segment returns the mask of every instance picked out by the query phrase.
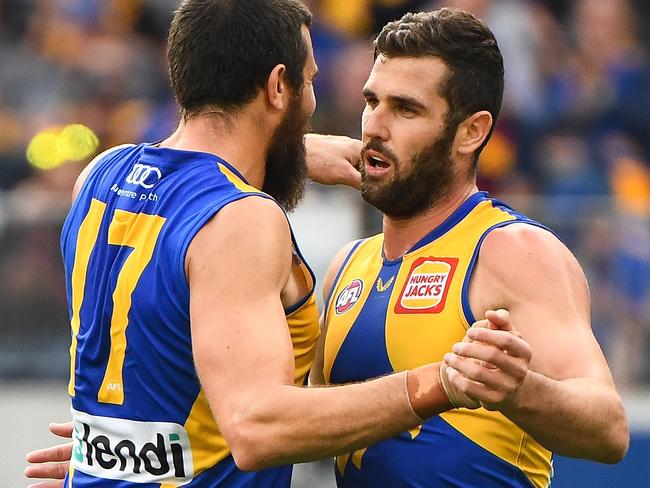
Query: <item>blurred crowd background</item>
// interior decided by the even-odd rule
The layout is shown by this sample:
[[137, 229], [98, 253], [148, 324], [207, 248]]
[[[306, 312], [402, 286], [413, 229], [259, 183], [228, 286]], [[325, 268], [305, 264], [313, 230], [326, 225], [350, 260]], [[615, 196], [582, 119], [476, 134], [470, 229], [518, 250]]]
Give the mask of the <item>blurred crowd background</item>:
[[[593, 326], [609, 360], [619, 387], [624, 391], [650, 385], [650, 57], [650, 2], [639, 0], [448, 0], [443, 4], [468, 9], [486, 21], [498, 39], [506, 64], [505, 106], [496, 131], [479, 164], [480, 187], [553, 228], [578, 257], [586, 271], [591, 287]], [[69, 192], [78, 173], [90, 157], [60, 161], [45, 167], [27, 157], [27, 146], [43, 130], [56, 131], [69, 124], [83, 124], [97, 135], [97, 151], [120, 143], [161, 140], [175, 128], [178, 112], [168, 86], [165, 51], [167, 27], [178, 0], [0, 0], [0, 379], [67, 378], [69, 331], [58, 236], [69, 202]], [[313, 131], [360, 136], [361, 90], [372, 64], [370, 41], [385, 23], [408, 11], [441, 7], [441, 2], [398, 0], [306, 0], [316, 16], [312, 34], [320, 74], [316, 82], [318, 108], [312, 124]], [[360, 216], [353, 231], [358, 237], [378, 231], [381, 218], [347, 193], [343, 210]], [[318, 202], [319, 195], [337, 195], [336, 190], [311, 185], [308, 201]], [[317, 218], [310, 219], [320, 235], [337, 232], [334, 228], [323, 228]], [[336, 214], [327, 220], [336, 226]]]

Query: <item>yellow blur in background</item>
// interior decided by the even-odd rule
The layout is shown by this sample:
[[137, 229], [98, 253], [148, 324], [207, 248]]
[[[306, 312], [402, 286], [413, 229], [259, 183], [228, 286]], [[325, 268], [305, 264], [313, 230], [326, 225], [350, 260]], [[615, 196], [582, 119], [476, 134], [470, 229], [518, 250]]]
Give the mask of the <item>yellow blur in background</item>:
[[69, 162], [76, 162], [88, 159], [95, 154], [99, 146], [99, 139], [91, 129], [81, 124], [71, 124], [63, 127], [51, 127], [36, 134], [31, 140], [27, 148], [27, 159], [32, 166], [42, 170], [50, 170]]

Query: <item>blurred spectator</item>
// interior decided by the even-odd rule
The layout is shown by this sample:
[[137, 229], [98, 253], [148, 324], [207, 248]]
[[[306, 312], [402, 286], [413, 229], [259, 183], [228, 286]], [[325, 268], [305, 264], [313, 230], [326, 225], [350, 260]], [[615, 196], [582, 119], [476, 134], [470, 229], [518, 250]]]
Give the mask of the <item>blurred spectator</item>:
[[[33, 136], [44, 129], [77, 123], [92, 127], [104, 147], [149, 137], [154, 140], [167, 134], [175, 127], [177, 112], [168, 88], [165, 58], [166, 29], [176, 1], [90, 0], [0, 0], [0, 180], [0, 190], [14, 190], [0, 199], [0, 270], [5, 278], [0, 283], [0, 306], [4, 320], [0, 322], [0, 376], [65, 375], [67, 369], [65, 347], [69, 335], [58, 238], [61, 224], [69, 206], [70, 189], [85, 162], [61, 164], [49, 170], [31, 168], [25, 156], [26, 147]], [[54, 359], [48, 354], [54, 342], [58, 353]], [[49, 341], [34, 341], [38, 336]]]
[[[494, 136], [483, 153], [479, 166], [480, 187], [502, 196], [523, 211], [551, 225], [580, 258], [591, 283], [594, 328], [610, 358], [616, 378], [627, 386], [650, 381], [650, 120], [650, 30], [639, 20], [648, 18], [650, 5], [639, 0], [305, 0], [315, 14], [312, 36], [320, 73], [316, 81], [318, 108], [311, 126], [317, 131], [360, 136], [361, 90], [373, 61], [370, 41], [384, 24], [410, 10], [432, 9], [444, 4], [472, 11], [491, 26], [502, 49], [506, 70], [506, 91], [502, 114]], [[31, 367], [34, 373], [47, 343], [38, 348], [24, 332], [25, 327], [53, 330], [61, 343], [67, 342], [68, 329], [58, 253], [58, 232], [69, 201], [69, 189], [85, 161], [63, 164], [49, 171], [29, 166], [24, 152], [32, 137], [46, 128], [82, 123], [97, 133], [101, 149], [124, 142], [161, 140], [175, 128], [178, 112], [168, 86], [164, 44], [170, 18], [179, 0], [0, 0], [0, 193], [0, 240], [0, 309], [7, 320], [0, 322], [0, 377]], [[42, 354], [23, 359], [9, 354], [18, 339]], [[378, 214], [365, 206], [365, 234], [376, 232], [380, 223]], [[48, 373], [65, 375], [68, 371], [63, 360], [60, 369]]]

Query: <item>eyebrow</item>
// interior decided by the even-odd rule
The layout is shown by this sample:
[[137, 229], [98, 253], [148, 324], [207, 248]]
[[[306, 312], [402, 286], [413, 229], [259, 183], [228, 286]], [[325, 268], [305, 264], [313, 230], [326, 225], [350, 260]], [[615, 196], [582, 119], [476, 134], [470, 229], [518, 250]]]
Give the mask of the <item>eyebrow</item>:
[[[409, 105], [418, 110], [424, 111], [428, 108], [426, 106], [415, 98], [403, 95], [388, 95], [388, 100], [391, 104], [396, 105], [402, 104]], [[377, 99], [379, 98], [375, 92], [367, 88], [363, 88], [363, 94], [365, 98], [372, 98]]]
[[377, 95], [371, 90], [367, 88], [364, 88], [362, 93], [365, 98], [377, 98]]

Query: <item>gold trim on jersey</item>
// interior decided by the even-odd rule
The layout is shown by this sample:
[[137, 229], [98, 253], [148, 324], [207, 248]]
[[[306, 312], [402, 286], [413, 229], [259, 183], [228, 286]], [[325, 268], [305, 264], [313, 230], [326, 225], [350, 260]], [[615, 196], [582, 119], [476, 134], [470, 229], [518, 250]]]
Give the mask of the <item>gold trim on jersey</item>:
[[190, 441], [195, 477], [204, 471], [212, 467], [230, 455], [231, 452], [214, 419], [203, 390], [201, 390], [193, 405], [189, 415], [184, 426], [188, 434]]
[[382, 281], [381, 277], [378, 278], [376, 283], [376, 287], [377, 291], [381, 293], [386, 291], [391, 285], [394, 281], [395, 275], [392, 275], [385, 284]]
[[297, 386], [302, 386], [309, 372], [315, 357], [317, 340], [320, 335], [320, 326], [318, 318], [318, 307], [315, 294], [312, 289], [309, 299], [299, 308], [286, 316], [291, 336], [295, 361], [294, 384]]
[[256, 193], [265, 194], [262, 191], [248, 184], [226, 166], [224, 164], [218, 163], [219, 169], [234, 186], [241, 191], [247, 193]]

